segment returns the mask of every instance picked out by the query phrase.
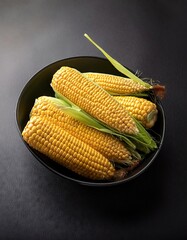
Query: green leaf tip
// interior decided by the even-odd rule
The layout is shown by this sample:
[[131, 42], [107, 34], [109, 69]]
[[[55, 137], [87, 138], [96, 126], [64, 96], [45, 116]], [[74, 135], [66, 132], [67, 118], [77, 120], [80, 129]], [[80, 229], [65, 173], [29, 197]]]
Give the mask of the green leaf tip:
[[94, 46], [95, 44], [95, 47], [103, 53], [103, 54], [111, 63], [117, 70], [126, 76], [130, 78], [135, 82], [136, 82], [149, 89], [149, 88], [153, 87], [151, 85], [143, 81], [133, 73], [126, 68], [120, 63], [117, 61], [112, 57], [102, 48], [91, 38], [90, 39], [89, 35], [85, 33], [84, 35]]

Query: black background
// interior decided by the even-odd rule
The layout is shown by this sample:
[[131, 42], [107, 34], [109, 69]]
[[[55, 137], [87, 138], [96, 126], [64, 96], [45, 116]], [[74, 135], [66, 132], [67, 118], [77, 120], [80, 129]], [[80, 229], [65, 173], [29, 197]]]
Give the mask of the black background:
[[[118, 0], [98, 1], [74, 0], [30, 1], [0, 1], [0, 122], [0, 239], [166, 239], [187, 239], [187, 161], [186, 157], [187, 137], [186, 125], [187, 121], [186, 109], [187, 105], [186, 94], [187, 57], [186, 44], [187, 20], [186, 13], [187, 2], [178, 0], [172, 1]], [[136, 179], [126, 184], [111, 188], [98, 188], [81, 186], [59, 177], [45, 168], [31, 155], [22, 142], [17, 129], [15, 117], [15, 112], [17, 100], [22, 89], [29, 79], [38, 71], [45, 66], [60, 59], [77, 56], [103, 56], [82, 36], [86, 32], [115, 58], [130, 68], [141, 70], [145, 76], [158, 80], [167, 87], [167, 94], [163, 101], [166, 117], [166, 134], [163, 147], [157, 158], [147, 171]]]

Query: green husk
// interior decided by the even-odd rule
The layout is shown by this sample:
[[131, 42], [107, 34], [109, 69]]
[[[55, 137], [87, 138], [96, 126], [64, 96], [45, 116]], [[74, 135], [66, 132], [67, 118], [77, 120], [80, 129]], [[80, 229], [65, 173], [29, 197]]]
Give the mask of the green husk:
[[151, 151], [155, 150], [157, 147], [157, 145], [153, 138], [151, 136], [141, 124], [139, 121], [134, 118], [133, 118], [135, 122], [140, 134], [138, 134], [137, 133], [136, 138], [132, 135], [130, 135], [128, 136], [130, 140], [136, 144], [137, 149], [138, 149], [143, 152], [147, 154], [148, 153]]
[[60, 99], [61, 102], [59, 102], [61, 105], [63, 111], [72, 117], [83, 123], [100, 131], [116, 136], [127, 144], [132, 151], [139, 150], [144, 153], [146, 154], [153, 150], [157, 147], [155, 142], [149, 134], [144, 128], [138, 121], [134, 119], [138, 128], [139, 132], [137, 135], [122, 134], [116, 130], [111, 128], [93, 117], [81, 109], [73, 103], [68, 99], [54, 89], [56, 98]]
[[114, 133], [109, 129], [108, 129], [101, 124], [95, 119], [83, 111], [78, 107], [72, 103], [66, 98], [64, 97], [60, 94], [56, 92], [55, 95], [55, 97], [48, 97], [53, 103], [65, 113], [71, 117], [79, 121], [87, 126], [93, 127], [94, 128], [100, 131], [113, 135], [120, 138], [122, 137], [122, 140], [127, 144], [125, 144], [127, 149], [130, 151], [132, 156], [133, 156], [133, 160], [142, 160], [142, 158], [140, 154], [135, 150], [137, 148], [136, 147], [129, 139], [124, 136], [118, 135], [120, 134]]
[[111, 63], [117, 70], [126, 76], [130, 78], [134, 81], [140, 84], [149, 89], [149, 88], [153, 87], [151, 85], [143, 81], [133, 73], [126, 68], [121, 64], [113, 58], [102, 48], [94, 41], [88, 36], [89, 35], [85, 33], [84, 36], [94, 45], [100, 50], [103, 54]]
[[101, 123], [97, 120], [91, 116], [74, 104], [68, 99], [61, 94], [59, 93], [55, 90], [55, 96], [58, 100], [58, 102], [60, 105], [63, 111], [69, 115], [70, 116], [86, 125], [90, 127], [92, 127], [100, 131], [117, 136], [118, 137], [126, 143], [130, 148], [135, 149], [136, 149], [136, 147], [129, 139], [124, 136], [113, 131], [109, 128], [106, 127]]

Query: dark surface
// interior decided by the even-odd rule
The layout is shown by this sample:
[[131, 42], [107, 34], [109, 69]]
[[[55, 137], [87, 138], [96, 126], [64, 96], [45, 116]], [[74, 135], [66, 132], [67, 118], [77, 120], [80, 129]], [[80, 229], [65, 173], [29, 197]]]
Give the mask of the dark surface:
[[[187, 119], [186, 114], [186, 77], [187, 73], [186, 62], [187, 23], [186, 10], [186, 1], [92, 1], [18, 1], [0, 1], [0, 67], [1, 71], [0, 106], [1, 113], [0, 136], [0, 239], [134, 239], [187, 239], [187, 191], [186, 128]], [[92, 37], [112, 55], [125, 65], [134, 70], [139, 69], [148, 77], [159, 80], [167, 86], [167, 94], [163, 102], [165, 110], [167, 123], [164, 145], [157, 159], [146, 172], [132, 182], [112, 188], [96, 188], [79, 185], [63, 179], [48, 170], [37, 161], [26, 148], [22, 142], [18, 133], [15, 118], [15, 110], [18, 97], [23, 87], [31, 77], [43, 67], [59, 59], [81, 55], [102, 56], [83, 36], [84, 31]]]

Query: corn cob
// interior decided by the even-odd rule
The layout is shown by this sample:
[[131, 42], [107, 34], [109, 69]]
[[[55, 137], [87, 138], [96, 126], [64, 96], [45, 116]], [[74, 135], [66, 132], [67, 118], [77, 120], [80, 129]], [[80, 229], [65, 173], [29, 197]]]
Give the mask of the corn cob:
[[71, 135], [60, 127], [50, 122], [50, 120], [44, 117], [33, 117], [29, 120], [22, 133], [23, 138], [31, 147], [39, 151], [53, 160], [71, 170], [82, 176], [95, 180], [99, 180], [110, 179], [115, 175], [115, 169], [108, 159], [92, 148], [88, 145], [79, 140]]
[[153, 127], [157, 119], [157, 115], [158, 111], [156, 105], [156, 104], [143, 98], [141, 98], [130, 96], [114, 96], [115, 99], [124, 106], [129, 113], [138, 120], [142, 123], [142, 125], [146, 127], [146, 128], [150, 128]]
[[122, 163], [129, 165], [132, 165], [133, 163], [131, 160], [132, 158], [130, 153], [125, 147], [123, 143], [115, 137], [109, 134], [101, 132], [82, 123], [76, 120], [64, 113], [60, 106], [55, 98], [44, 96], [37, 98], [30, 114], [31, 118], [34, 116], [44, 116], [48, 118], [52, 122], [62, 128], [70, 134], [87, 144], [99, 152], [104, 156], [111, 161]]
[[121, 104], [120, 104], [105, 91], [100, 87], [92, 81], [85, 77], [77, 70], [73, 68], [67, 67], [61, 67], [54, 75], [52, 80], [51, 85], [54, 90], [64, 96], [72, 102], [91, 115], [100, 121], [114, 129], [115, 129], [122, 133], [132, 134], [136, 134], [139, 132], [137, 127], [135, 123], [131, 117]]
[[126, 95], [135, 94], [150, 90], [151, 89], [144, 86], [137, 82], [136, 82], [129, 78], [122, 77], [109, 74], [100, 73], [88, 72], [87, 73], [83, 73], [84, 76], [90, 79], [99, 85], [108, 92], [113, 95]]

